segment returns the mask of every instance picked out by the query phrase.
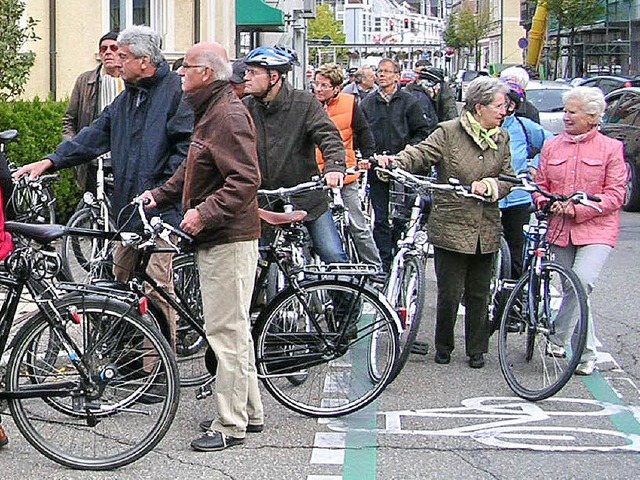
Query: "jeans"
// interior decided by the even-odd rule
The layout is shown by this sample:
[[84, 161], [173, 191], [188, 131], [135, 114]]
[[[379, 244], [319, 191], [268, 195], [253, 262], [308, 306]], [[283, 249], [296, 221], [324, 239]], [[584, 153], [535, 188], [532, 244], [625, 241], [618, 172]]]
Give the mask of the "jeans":
[[[571, 244], [565, 247], [552, 246], [552, 252], [556, 263], [573, 270], [580, 280], [587, 294], [588, 314], [587, 341], [580, 362], [595, 360], [597, 356], [597, 346], [599, 342], [595, 335], [595, 329], [590, 304], [590, 295], [593, 290], [596, 281], [613, 247], [606, 245], [593, 245], [575, 246]], [[572, 312], [575, 308], [575, 299], [565, 298], [556, 318], [556, 323], [561, 324], [564, 319], [571, 318]]]
[[328, 210], [315, 220], [304, 223], [309, 232], [314, 248], [324, 263], [349, 263], [348, 258], [343, 248], [341, 240], [334, 222], [331, 211]]

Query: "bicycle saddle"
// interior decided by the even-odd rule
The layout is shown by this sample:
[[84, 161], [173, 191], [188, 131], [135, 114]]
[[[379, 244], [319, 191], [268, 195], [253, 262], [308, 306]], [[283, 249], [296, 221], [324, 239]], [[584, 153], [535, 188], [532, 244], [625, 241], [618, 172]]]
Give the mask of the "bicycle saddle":
[[42, 245], [48, 244], [57, 239], [62, 237], [67, 234], [67, 227], [63, 225], [49, 224], [33, 224], [10, 221], [6, 221], [5, 224], [5, 230], [13, 234], [17, 234], [33, 240]]
[[293, 223], [302, 221], [307, 217], [307, 212], [303, 210], [295, 210], [289, 213], [278, 212], [274, 212], [262, 209], [259, 209], [259, 218], [272, 225], [280, 225]]

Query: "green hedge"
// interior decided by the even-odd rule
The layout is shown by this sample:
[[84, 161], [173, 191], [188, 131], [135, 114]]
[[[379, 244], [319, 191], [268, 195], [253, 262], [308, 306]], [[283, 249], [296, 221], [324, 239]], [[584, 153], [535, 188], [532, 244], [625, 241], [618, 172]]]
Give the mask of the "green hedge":
[[[29, 163], [40, 160], [47, 154], [53, 152], [62, 139], [62, 118], [67, 106], [67, 101], [57, 102], [49, 100], [43, 101], [37, 98], [32, 101], [19, 101], [4, 103], [0, 103], [0, 131], [15, 129], [19, 131], [19, 137], [17, 142], [13, 142], [8, 145], [7, 152], [10, 161], [20, 166]], [[56, 210], [58, 222], [65, 222], [73, 212], [81, 194], [75, 182], [73, 169], [66, 169], [59, 172], [60, 180], [55, 184]]]

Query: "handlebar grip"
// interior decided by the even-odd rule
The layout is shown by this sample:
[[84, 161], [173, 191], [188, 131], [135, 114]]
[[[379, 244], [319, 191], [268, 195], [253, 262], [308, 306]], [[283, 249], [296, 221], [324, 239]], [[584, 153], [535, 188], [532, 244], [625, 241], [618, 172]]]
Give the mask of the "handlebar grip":
[[513, 176], [502, 174], [501, 173], [498, 177], [499, 180], [508, 182], [512, 183], [516, 183], [518, 184], [522, 183], [521, 179], [518, 178]]
[[587, 199], [594, 202], [600, 202], [603, 200], [599, 197], [598, 197], [587, 194]]

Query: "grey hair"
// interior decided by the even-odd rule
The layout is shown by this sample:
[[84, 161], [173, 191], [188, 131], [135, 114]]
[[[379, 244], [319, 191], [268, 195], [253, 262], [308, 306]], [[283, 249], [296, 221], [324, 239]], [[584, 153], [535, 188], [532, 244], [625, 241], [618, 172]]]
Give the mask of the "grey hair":
[[598, 87], [578, 86], [564, 92], [562, 97], [564, 105], [571, 99], [577, 99], [582, 105], [582, 111], [589, 115], [596, 115], [600, 119], [603, 115], [606, 108], [606, 104], [603, 93]]
[[165, 60], [161, 50], [161, 39], [159, 35], [149, 27], [144, 25], [134, 25], [121, 32], [118, 36], [117, 43], [120, 45], [127, 45], [132, 53], [137, 59], [145, 56], [149, 57], [151, 63], [156, 66]]
[[514, 81], [520, 85], [524, 89], [526, 89], [530, 79], [528, 72], [524, 68], [516, 66], [505, 68], [500, 74], [500, 78], [502, 78]]
[[499, 80], [499, 79], [487, 76], [480, 76], [471, 81], [468, 87], [466, 94], [465, 109], [472, 113], [476, 113], [475, 108], [476, 105], [489, 105], [495, 100], [495, 96], [501, 93], [506, 94], [508, 93], [509, 89], [507, 85]]
[[212, 50], [202, 50], [196, 57], [197, 62], [211, 68], [215, 75], [216, 80], [225, 81], [229, 81], [233, 73], [233, 69], [232, 64]]

